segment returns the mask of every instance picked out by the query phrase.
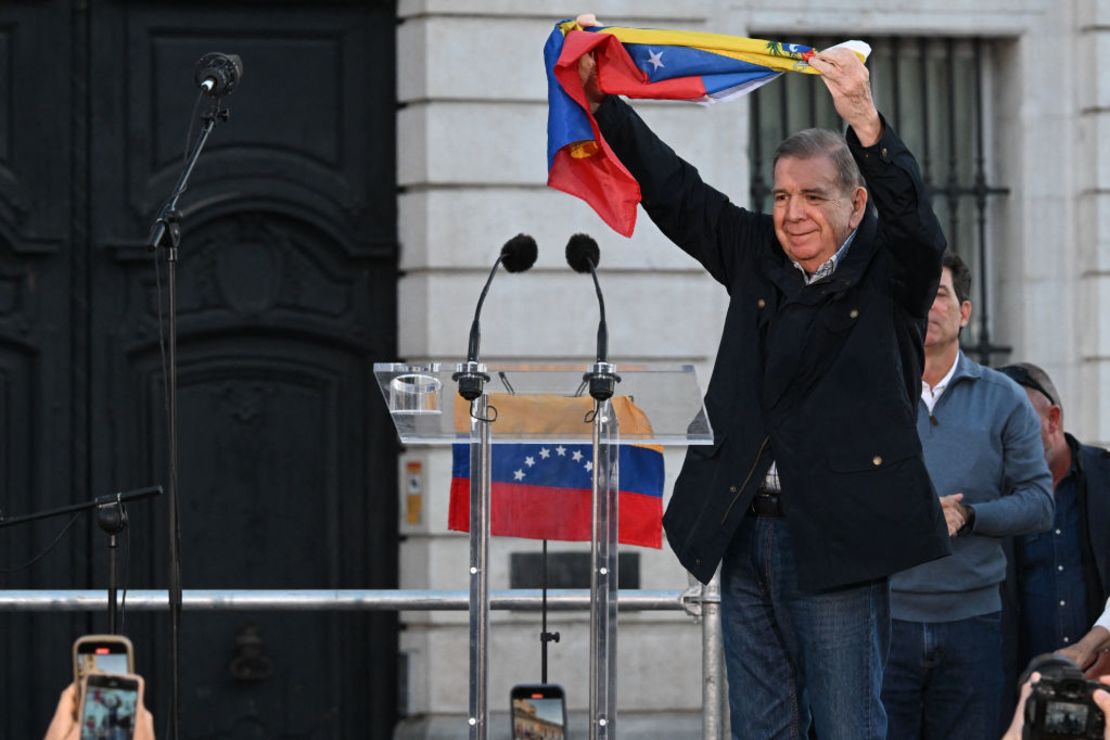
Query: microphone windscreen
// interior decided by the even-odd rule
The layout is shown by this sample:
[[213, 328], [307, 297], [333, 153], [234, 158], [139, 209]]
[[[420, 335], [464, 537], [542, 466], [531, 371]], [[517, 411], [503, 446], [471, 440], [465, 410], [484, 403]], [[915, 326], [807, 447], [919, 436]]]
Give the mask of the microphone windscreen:
[[501, 251], [501, 260], [502, 264], [508, 272], [515, 273], [526, 271], [533, 266], [536, 261], [538, 254], [537, 244], [533, 237], [525, 234], [519, 234], [505, 243]]
[[569, 237], [565, 252], [568, 265], [577, 272], [589, 274], [591, 265], [596, 269], [599, 264], [600, 252], [597, 242], [591, 237], [585, 234], [579, 233]]

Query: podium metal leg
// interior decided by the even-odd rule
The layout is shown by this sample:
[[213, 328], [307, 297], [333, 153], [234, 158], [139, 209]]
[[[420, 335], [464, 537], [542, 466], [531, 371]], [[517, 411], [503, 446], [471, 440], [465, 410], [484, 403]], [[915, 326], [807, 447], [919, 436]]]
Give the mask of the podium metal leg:
[[488, 417], [488, 398], [483, 395], [472, 402], [470, 462], [470, 519], [469, 546], [470, 550], [469, 583], [469, 706], [468, 719], [470, 740], [486, 740], [488, 731], [488, 678], [489, 594], [488, 570], [489, 548], [491, 468], [491, 432]]
[[702, 675], [703, 736], [704, 740], [721, 740], [726, 736], [726, 728], [722, 719], [724, 715], [722, 709], [727, 709], [722, 646], [722, 627], [720, 609], [720, 570], [719, 567], [710, 582], [702, 587], [701, 608], [702, 630]]
[[609, 401], [595, 402], [593, 430], [593, 531], [591, 557], [590, 682], [590, 740], [604, 740], [616, 736], [616, 684], [618, 578], [619, 468], [619, 443], [616, 419]]

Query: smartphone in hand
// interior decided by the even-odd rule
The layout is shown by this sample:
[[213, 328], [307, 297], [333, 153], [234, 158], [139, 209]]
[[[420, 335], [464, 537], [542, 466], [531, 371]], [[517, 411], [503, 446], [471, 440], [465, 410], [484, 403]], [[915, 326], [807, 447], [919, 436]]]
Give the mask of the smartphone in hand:
[[[134, 672], [134, 660], [132, 644], [128, 638], [120, 635], [108, 635], [94, 634], [78, 637], [73, 646], [73, 660], [74, 682], [79, 691], [85, 676], [91, 673], [100, 673], [121, 674]], [[79, 703], [82, 695], [78, 694]]]
[[74, 682], [79, 685], [86, 674], [91, 672], [120, 674], [134, 672], [133, 645], [127, 637], [120, 635], [99, 635], [95, 634], [78, 637], [73, 646]]
[[520, 685], [511, 688], [511, 698], [512, 740], [558, 740], [566, 737], [566, 711], [564, 694], [561, 686], [550, 684]]
[[80, 704], [79, 723], [81, 740], [133, 740], [138, 720], [139, 709], [142, 705], [143, 681], [140, 676], [133, 674], [113, 674], [89, 673], [83, 680]]

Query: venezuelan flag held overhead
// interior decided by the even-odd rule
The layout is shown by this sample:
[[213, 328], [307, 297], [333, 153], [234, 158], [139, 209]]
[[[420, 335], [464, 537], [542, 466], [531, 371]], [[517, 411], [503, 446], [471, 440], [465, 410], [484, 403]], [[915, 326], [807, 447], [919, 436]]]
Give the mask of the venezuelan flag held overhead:
[[[743, 95], [787, 72], [818, 74], [806, 61], [817, 52], [809, 46], [707, 33], [604, 26], [583, 27], [573, 20], [557, 23], [545, 46], [549, 106], [548, 129], [548, 185], [585, 200], [611, 228], [626, 237], [633, 233], [640, 194], [639, 186], [605, 142], [591, 113], [577, 67], [582, 56], [594, 53], [600, 91], [636, 98], [689, 100], [707, 102]], [[871, 48], [859, 41], [845, 43], [866, 59]]]

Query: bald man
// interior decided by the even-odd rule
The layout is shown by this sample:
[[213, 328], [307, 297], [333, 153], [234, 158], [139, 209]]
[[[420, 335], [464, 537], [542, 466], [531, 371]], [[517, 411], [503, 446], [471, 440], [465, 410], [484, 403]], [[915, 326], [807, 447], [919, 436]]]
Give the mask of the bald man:
[[[1052, 476], [1056, 507], [1053, 527], [1047, 532], [1015, 538], [1010, 587], [1012, 605], [1017, 609], [1016, 669], [1020, 671], [1033, 656], [1077, 645], [1099, 617], [1110, 594], [1110, 450], [1082, 444], [1064, 430], [1064, 414], [1059, 393], [1045, 370], [1029, 363], [1018, 363], [1000, 369], [1024, 388], [1039, 417], [1045, 454]], [[1095, 655], [1074, 656], [1089, 664]]]

